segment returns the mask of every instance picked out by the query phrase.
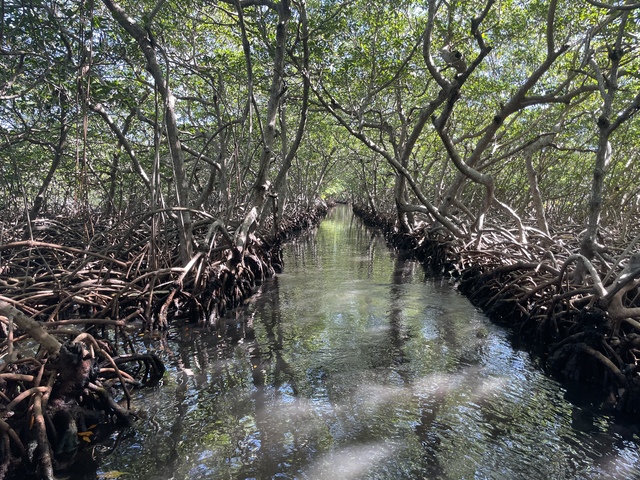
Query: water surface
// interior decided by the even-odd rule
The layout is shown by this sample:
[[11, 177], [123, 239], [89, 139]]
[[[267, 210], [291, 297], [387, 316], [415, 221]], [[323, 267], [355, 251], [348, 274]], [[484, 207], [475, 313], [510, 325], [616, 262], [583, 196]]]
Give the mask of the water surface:
[[229, 317], [234, 337], [186, 328], [172, 330], [166, 343], [150, 343], [150, 349], [163, 348], [169, 371], [158, 389], [135, 392], [134, 406], [146, 412], [130, 431], [118, 434], [93, 452], [99, 463], [99, 477], [129, 479], [414, 479], [595, 479], [640, 477], [639, 438], [637, 432], [596, 411], [587, 401], [571, 404], [562, 385], [545, 376], [527, 353], [513, 348], [506, 333], [492, 324], [444, 281], [426, 276], [420, 265], [394, 257], [381, 239], [365, 229], [344, 206], [333, 211], [314, 233], [286, 246], [285, 273], [266, 283], [257, 297]]

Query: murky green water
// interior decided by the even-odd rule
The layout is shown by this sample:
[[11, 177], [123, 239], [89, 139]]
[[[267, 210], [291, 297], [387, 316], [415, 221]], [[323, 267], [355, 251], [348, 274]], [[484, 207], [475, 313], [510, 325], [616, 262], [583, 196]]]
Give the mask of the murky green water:
[[565, 399], [565, 390], [556, 382], [544, 376], [526, 353], [512, 348], [506, 334], [491, 323], [445, 283], [427, 277], [418, 265], [393, 258], [381, 240], [365, 230], [346, 207], [339, 207], [321, 225], [315, 234], [286, 247], [286, 272], [264, 286], [262, 294], [233, 316], [232, 323], [239, 325], [240, 342], [201, 331], [186, 329], [173, 330], [165, 346], [169, 370], [160, 388], [137, 392], [134, 405], [147, 411], [135, 427], [94, 450], [99, 477], [129, 479], [246, 479], [289, 478], [312, 479], [569, 479], [640, 478], [639, 435], [590, 409], [588, 402], [578, 406]]

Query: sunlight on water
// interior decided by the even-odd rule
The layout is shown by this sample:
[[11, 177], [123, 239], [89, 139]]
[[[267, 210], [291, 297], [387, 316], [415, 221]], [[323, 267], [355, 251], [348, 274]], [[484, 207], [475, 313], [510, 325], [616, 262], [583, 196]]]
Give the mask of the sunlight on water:
[[393, 455], [395, 449], [384, 444], [384, 441], [379, 443], [346, 447], [335, 452], [331, 452], [325, 455], [312, 464], [302, 475], [306, 477], [316, 479], [330, 480], [339, 479], [348, 480], [360, 478], [379, 464]]
[[133, 403], [145, 413], [130, 431], [118, 435], [95, 451], [103, 472], [127, 472], [119, 478], [136, 479], [298, 478], [303, 479], [564, 479], [639, 478], [638, 429], [623, 425], [591, 408], [587, 395], [570, 404], [563, 386], [544, 375], [528, 354], [512, 347], [505, 332], [493, 325], [443, 280], [426, 277], [419, 265], [394, 258], [381, 240], [362, 227], [345, 208], [339, 208], [310, 236], [288, 245], [285, 258], [286, 273], [266, 283], [259, 297], [229, 316], [230, 323], [242, 327], [219, 339], [216, 333], [175, 328], [164, 345], [149, 345], [162, 350], [169, 367], [162, 386], [153, 391], [138, 391]]

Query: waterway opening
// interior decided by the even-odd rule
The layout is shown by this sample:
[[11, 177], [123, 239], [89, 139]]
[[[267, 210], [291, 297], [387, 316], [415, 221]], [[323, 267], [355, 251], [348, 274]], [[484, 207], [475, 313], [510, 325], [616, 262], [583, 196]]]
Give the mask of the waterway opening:
[[144, 413], [131, 430], [114, 434], [91, 451], [100, 478], [133, 479], [299, 478], [304, 479], [467, 479], [474, 478], [509, 479], [640, 478], [639, 433], [592, 408], [589, 401], [570, 402], [562, 385], [546, 376], [527, 352], [513, 348], [507, 333], [490, 322], [444, 280], [428, 276], [417, 263], [396, 258], [386, 247], [383, 239], [363, 227], [346, 206], [334, 209], [314, 232], [285, 246], [285, 273], [263, 285], [261, 293], [227, 318], [230, 328], [226, 335], [185, 327], [173, 328], [166, 339], [149, 342], [149, 348], [162, 353], [169, 370], [157, 389], [136, 391], [133, 405]]

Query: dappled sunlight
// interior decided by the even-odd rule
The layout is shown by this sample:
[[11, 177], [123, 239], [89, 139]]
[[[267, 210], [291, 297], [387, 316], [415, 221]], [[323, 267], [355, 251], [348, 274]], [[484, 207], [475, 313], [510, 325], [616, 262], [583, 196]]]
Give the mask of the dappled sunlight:
[[343, 448], [326, 454], [312, 464], [304, 473], [305, 477], [314, 480], [333, 480], [338, 479], [347, 480], [361, 478], [368, 472], [373, 469], [380, 463], [394, 454], [395, 449], [389, 446], [384, 442], [379, 442], [362, 445], [357, 445]]
[[427, 396], [432, 396], [439, 399], [443, 399], [450, 395], [454, 395], [458, 393], [464, 393], [467, 398], [472, 401], [486, 398], [493, 395], [498, 395], [502, 393], [508, 380], [506, 377], [487, 377], [482, 374], [479, 368], [475, 367], [468, 367], [459, 373], [451, 374], [446, 374], [436, 373], [419, 379], [414, 387], [414, 391], [416, 395]]
[[414, 384], [403, 387], [375, 384], [365, 384], [358, 386], [356, 396], [364, 398], [369, 402], [384, 402], [396, 400], [410, 395], [423, 396], [435, 396], [441, 398], [453, 393], [463, 390], [473, 398], [479, 397], [483, 398], [501, 391], [506, 382], [506, 378], [484, 378], [479, 374], [479, 368], [467, 367], [460, 373], [450, 374], [436, 373], [417, 379]]

